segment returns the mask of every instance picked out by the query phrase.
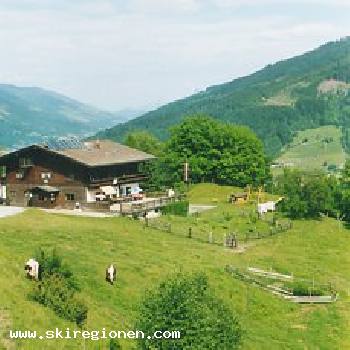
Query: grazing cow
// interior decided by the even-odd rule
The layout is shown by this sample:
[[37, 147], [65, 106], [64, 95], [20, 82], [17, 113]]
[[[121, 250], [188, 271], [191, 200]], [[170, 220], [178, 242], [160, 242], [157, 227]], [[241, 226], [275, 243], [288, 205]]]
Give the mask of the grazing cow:
[[106, 269], [106, 281], [113, 285], [116, 280], [117, 270], [115, 265], [111, 264]]
[[39, 263], [35, 260], [31, 258], [26, 262], [24, 270], [26, 271], [27, 277], [28, 277], [35, 280], [39, 280]]

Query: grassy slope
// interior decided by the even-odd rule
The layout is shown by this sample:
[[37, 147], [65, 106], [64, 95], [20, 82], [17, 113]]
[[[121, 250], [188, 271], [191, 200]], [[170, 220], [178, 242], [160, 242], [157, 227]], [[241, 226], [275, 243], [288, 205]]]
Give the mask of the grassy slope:
[[[334, 126], [324, 126], [319, 128], [306, 130], [299, 132], [292, 142], [284, 150], [281, 156], [276, 161], [290, 162], [294, 163], [296, 167], [297, 167], [309, 170], [322, 169], [326, 169], [323, 165], [325, 162], [339, 166], [345, 163], [346, 154], [342, 147], [341, 140], [341, 131]], [[333, 138], [334, 141], [327, 144], [321, 141], [325, 138], [329, 138]], [[308, 142], [303, 144], [302, 141], [307, 138]]]
[[[181, 270], [189, 271], [202, 270], [206, 271], [217, 294], [223, 298], [231, 308], [239, 313], [245, 330], [243, 349], [334, 349], [350, 347], [350, 336], [346, 330], [349, 326], [350, 314], [347, 307], [350, 276], [350, 259], [347, 248], [350, 243], [349, 232], [333, 220], [296, 222], [292, 231], [254, 243], [244, 254], [234, 254], [220, 247], [189, 239], [177, 234], [170, 234], [143, 228], [139, 222], [117, 218], [98, 219], [47, 214], [36, 210], [31, 210], [18, 216], [0, 220], [0, 242], [1, 250], [0, 299], [5, 310], [0, 311], [12, 319], [12, 328], [45, 330], [49, 328], [74, 326], [59, 318], [50, 310], [27, 300], [26, 295], [30, 288], [31, 282], [23, 278], [23, 263], [39, 245], [45, 247], [57, 247], [77, 275], [82, 288], [82, 294], [89, 306], [88, 329], [99, 329], [103, 327], [114, 329], [131, 329], [136, 313], [136, 306], [145, 289], [152, 286], [170, 273]], [[290, 271], [301, 277], [314, 277], [318, 281], [335, 283], [341, 294], [341, 300], [332, 306], [301, 306], [290, 304], [254, 287], [249, 287], [225, 274], [223, 270], [226, 263], [241, 266], [255, 266]], [[224, 211], [232, 213], [229, 225], [242, 225], [247, 219], [237, 215], [245, 208], [225, 204], [226, 199], [232, 188], [220, 188], [213, 185], [200, 185], [191, 190], [190, 199], [197, 203], [212, 202], [213, 196], [218, 202], [218, 209], [203, 214], [195, 220], [212, 222], [217, 230]], [[17, 349], [77, 349], [83, 342], [65, 340], [31, 341], [17, 343]], [[113, 260], [119, 266], [120, 276], [117, 286], [111, 287], [104, 282], [104, 267]], [[107, 343], [86, 341], [86, 349], [103, 349]], [[132, 348], [133, 342], [127, 341], [122, 343], [125, 349]]]

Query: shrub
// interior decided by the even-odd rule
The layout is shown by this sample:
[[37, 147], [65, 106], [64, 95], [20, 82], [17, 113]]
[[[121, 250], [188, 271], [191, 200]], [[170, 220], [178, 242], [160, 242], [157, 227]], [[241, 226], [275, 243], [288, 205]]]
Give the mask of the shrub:
[[308, 295], [316, 296], [320, 296], [325, 295], [325, 291], [323, 291], [320, 287], [316, 286], [313, 287], [311, 282], [309, 283], [304, 282], [300, 281], [296, 281], [294, 282], [286, 283], [287, 286], [293, 290], [293, 295], [298, 296], [310, 296]]
[[[161, 283], [159, 287], [152, 291], [149, 291], [142, 303], [139, 310], [139, 317], [136, 323], [136, 329], [142, 330], [146, 335], [145, 339], [139, 339], [139, 348], [145, 349], [235, 349], [239, 347], [241, 336], [241, 329], [237, 319], [221, 300], [213, 296], [209, 288], [207, 277], [203, 274], [188, 275], [178, 274]], [[147, 335], [153, 335], [155, 331], [166, 331], [178, 331], [182, 334], [180, 339], [148, 339]]]
[[172, 203], [169, 204], [162, 208], [161, 209], [162, 213], [164, 214], [168, 214], [180, 216], [186, 216], [188, 215], [189, 207], [189, 203], [186, 199], [186, 201], [180, 201]]
[[116, 339], [111, 339], [109, 345], [109, 350], [120, 350], [122, 349], [120, 345], [117, 341]]
[[60, 274], [52, 274], [41, 280], [34, 288], [30, 295], [30, 298], [54, 310], [57, 315], [75, 323], [80, 326], [82, 326], [87, 317], [88, 309], [82, 302], [75, 297], [74, 293], [75, 291], [70, 286], [66, 279], [64, 279]]
[[56, 249], [54, 249], [50, 252], [45, 252], [43, 249], [39, 248], [34, 255], [39, 264], [39, 279], [41, 280], [51, 275], [56, 274], [63, 277], [68, 283], [72, 288], [78, 290], [79, 288], [77, 282], [74, 278], [72, 272], [67, 265], [62, 262], [62, 257], [58, 253]]
[[86, 319], [88, 310], [87, 306], [75, 296], [75, 293], [78, 289], [78, 285], [69, 267], [63, 263], [61, 258], [55, 249], [48, 253], [41, 249], [38, 249], [34, 256], [39, 263], [39, 282], [34, 287], [29, 296], [33, 300], [52, 309], [57, 314], [61, 317], [74, 322], [79, 326], [82, 326]]

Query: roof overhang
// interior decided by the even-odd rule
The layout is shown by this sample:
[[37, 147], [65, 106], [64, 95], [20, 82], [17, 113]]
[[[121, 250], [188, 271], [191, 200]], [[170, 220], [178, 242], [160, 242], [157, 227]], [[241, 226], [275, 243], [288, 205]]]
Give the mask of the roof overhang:
[[61, 191], [57, 188], [52, 186], [37, 186], [33, 188], [32, 187], [32, 191], [42, 192], [49, 193], [57, 193]]

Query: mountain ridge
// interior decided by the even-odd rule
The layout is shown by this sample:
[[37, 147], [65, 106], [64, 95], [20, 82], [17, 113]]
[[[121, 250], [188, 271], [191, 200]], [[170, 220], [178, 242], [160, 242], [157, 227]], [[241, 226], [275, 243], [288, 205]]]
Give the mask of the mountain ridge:
[[[348, 83], [350, 79], [350, 36], [339, 40], [327, 43], [309, 52], [268, 65], [262, 69], [245, 77], [241, 77], [229, 82], [212, 86], [191, 96], [171, 102], [135, 119], [98, 133], [97, 136], [122, 141], [126, 134], [134, 130], [146, 130], [162, 139], [166, 139], [168, 135], [168, 128], [177, 123], [189, 114], [207, 114], [222, 121], [245, 125], [253, 129], [262, 140], [269, 155], [277, 155], [283, 146], [290, 142], [297, 131], [328, 124], [333, 124], [343, 127], [344, 145], [348, 145], [347, 135], [350, 124], [350, 114], [346, 107], [350, 102], [348, 97], [340, 94], [319, 94], [318, 87], [321, 82], [329, 79], [333, 79]], [[271, 99], [279, 95], [286, 97], [284, 104], [271, 103]]]
[[54, 91], [44, 89], [37, 87], [20, 87], [10, 84], [0, 84], [0, 145], [11, 149], [21, 147], [31, 143], [39, 143], [44, 141], [48, 137], [76, 136], [81, 137], [87, 137], [106, 127], [114, 125], [127, 119], [126, 114], [122, 113], [104, 111]]

